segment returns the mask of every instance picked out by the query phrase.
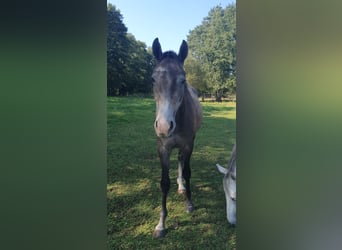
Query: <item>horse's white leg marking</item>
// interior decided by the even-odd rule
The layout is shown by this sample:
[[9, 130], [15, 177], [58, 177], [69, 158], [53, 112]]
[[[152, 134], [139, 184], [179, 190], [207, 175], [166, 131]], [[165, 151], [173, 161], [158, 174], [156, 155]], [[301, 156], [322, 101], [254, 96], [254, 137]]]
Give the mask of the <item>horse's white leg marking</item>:
[[161, 217], [160, 217], [158, 225], [155, 227], [155, 230], [159, 230], [160, 231], [165, 230], [165, 220]]
[[178, 163], [178, 176], [177, 180], [178, 186], [178, 192], [180, 193], [184, 193], [186, 189], [183, 183], [183, 179], [182, 175], [183, 169], [183, 160], [179, 160]]

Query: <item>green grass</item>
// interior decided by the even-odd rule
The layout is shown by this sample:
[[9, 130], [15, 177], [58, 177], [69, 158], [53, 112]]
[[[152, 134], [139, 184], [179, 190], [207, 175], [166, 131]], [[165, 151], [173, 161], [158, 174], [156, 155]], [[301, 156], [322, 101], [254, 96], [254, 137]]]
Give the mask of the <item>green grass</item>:
[[226, 217], [225, 199], [222, 184], [222, 176], [217, 170], [214, 164], [219, 163], [226, 166], [232, 146], [235, 142], [236, 120], [236, 110], [235, 103], [228, 102], [218, 103], [202, 103], [204, 117], [202, 126], [197, 135], [191, 163], [192, 175], [191, 181], [192, 193], [192, 199], [196, 210], [190, 214], [185, 212], [184, 198], [177, 193], [177, 150], [172, 151], [170, 172], [171, 186], [167, 201], [168, 215], [166, 223], [167, 229], [167, 236], [162, 239], [153, 239], [152, 234], [159, 218], [161, 198], [160, 184], [161, 169], [156, 150], [156, 138], [153, 127], [155, 110], [155, 104], [153, 99], [131, 98], [112, 98], [108, 99], [108, 148], [107, 207], [108, 227], [108, 249], [236, 249], [236, 229], [229, 226]]

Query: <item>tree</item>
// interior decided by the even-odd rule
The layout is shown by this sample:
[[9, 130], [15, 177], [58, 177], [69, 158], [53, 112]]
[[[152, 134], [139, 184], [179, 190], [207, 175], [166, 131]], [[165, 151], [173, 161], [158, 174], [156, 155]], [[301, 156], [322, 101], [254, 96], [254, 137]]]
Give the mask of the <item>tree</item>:
[[235, 93], [236, 89], [236, 9], [235, 5], [230, 5], [223, 9], [222, 7], [218, 6], [210, 10], [207, 17], [203, 19], [202, 23], [189, 33], [188, 38], [189, 49], [193, 57], [201, 67], [204, 74], [204, 80], [206, 83], [207, 89], [215, 93], [216, 99], [219, 102], [224, 92]]
[[126, 60], [128, 56], [128, 52], [127, 50], [128, 44], [128, 40], [126, 36], [127, 30], [126, 26], [123, 24], [122, 20], [123, 18], [119, 11], [111, 4], [107, 4], [107, 23], [108, 21], [107, 31], [108, 35], [107, 36], [107, 95], [109, 96], [118, 94], [119, 89], [123, 87], [125, 77], [126, 65]]
[[140, 41], [137, 41], [132, 34], [127, 34], [129, 42], [129, 51], [127, 67], [128, 78], [127, 81], [128, 88], [128, 92], [133, 93], [147, 93], [151, 91], [151, 83], [152, 67], [151, 62], [153, 57], [151, 53], [147, 53], [146, 44]]
[[203, 93], [206, 92], [207, 88], [207, 84], [205, 80], [205, 75], [199, 62], [193, 57], [191, 53], [190, 53], [185, 61], [184, 66], [187, 75], [187, 79], [188, 83], [196, 88], [202, 97], [203, 97]]
[[107, 44], [107, 96], [122, 95], [126, 95], [136, 93], [147, 93], [151, 92], [151, 85], [152, 63], [151, 65], [152, 58], [152, 54], [147, 51], [145, 43], [136, 40], [132, 34], [127, 33], [127, 29], [123, 22], [123, 18], [119, 10], [111, 4], [107, 4], [108, 27]]

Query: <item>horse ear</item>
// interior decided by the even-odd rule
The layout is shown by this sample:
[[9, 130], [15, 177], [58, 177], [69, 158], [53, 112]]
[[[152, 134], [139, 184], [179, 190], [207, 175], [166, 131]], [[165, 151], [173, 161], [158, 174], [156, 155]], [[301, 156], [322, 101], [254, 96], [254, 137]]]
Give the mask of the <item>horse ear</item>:
[[185, 60], [188, 54], [188, 47], [186, 41], [183, 40], [179, 50], [178, 56], [182, 63], [184, 63]]
[[162, 56], [162, 51], [161, 46], [158, 39], [159, 38], [155, 38], [153, 42], [152, 49], [153, 54], [156, 60], [159, 61], [161, 60]]
[[229, 173], [228, 172], [228, 169], [225, 168], [220, 165], [221, 164], [216, 164], [216, 166], [220, 173], [225, 174]]

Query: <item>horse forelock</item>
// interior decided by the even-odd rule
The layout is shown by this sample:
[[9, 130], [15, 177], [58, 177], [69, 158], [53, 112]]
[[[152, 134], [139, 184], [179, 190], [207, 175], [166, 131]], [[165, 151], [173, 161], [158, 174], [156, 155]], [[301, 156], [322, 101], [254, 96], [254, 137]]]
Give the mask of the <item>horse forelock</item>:
[[162, 60], [167, 58], [171, 59], [175, 59], [180, 61], [180, 60], [177, 54], [173, 51], [167, 51], [163, 53], [160, 61], [162, 61]]
[[168, 72], [171, 76], [175, 76], [176, 78], [179, 74], [184, 75], [185, 75], [185, 73], [183, 65], [178, 56], [175, 52], [171, 51], [166, 51], [168, 52], [164, 52], [160, 60], [156, 62], [158, 63], [155, 67], [153, 72], [157, 73], [161, 73]]

